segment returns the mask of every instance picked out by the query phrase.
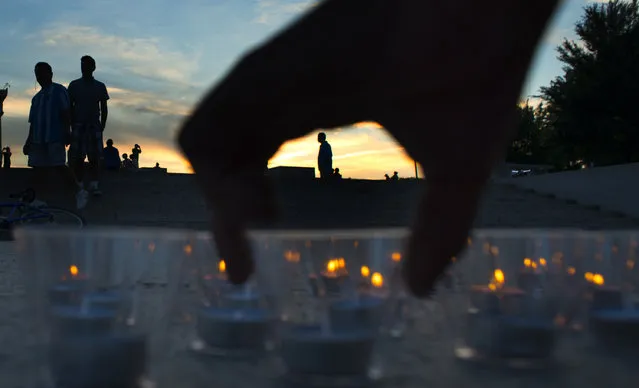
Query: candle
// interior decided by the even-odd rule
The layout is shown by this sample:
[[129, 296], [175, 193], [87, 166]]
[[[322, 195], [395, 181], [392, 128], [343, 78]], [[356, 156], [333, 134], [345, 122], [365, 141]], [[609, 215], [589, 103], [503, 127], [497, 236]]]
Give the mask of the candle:
[[589, 309], [591, 313], [595, 311], [606, 310], [623, 310], [623, 295], [620, 289], [614, 287], [596, 286], [592, 286], [591, 293], [592, 298], [589, 305]]
[[604, 349], [617, 352], [622, 351], [631, 351], [636, 355], [639, 349], [639, 311], [634, 309], [601, 309], [591, 312], [589, 323], [590, 329], [596, 341], [597, 345]]
[[49, 303], [54, 306], [77, 305], [81, 302], [81, 293], [85, 284], [79, 281], [66, 281], [52, 286], [48, 291], [48, 295]]
[[329, 310], [329, 315], [332, 329], [337, 332], [364, 330], [377, 330], [381, 322], [383, 299], [371, 296], [363, 296], [353, 300], [345, 300], [332, 303]]
[[116, 312], [119, 310], [122, 299], [119, 293], [112, 291], [100, 291], [88, 293], [83, 296], [83, 302], [87, 304], [88, 308], [93, 309], [95, 308], [100, 309]]
[[201, 309], [198, 314], [197, 331], [198, 335], [209, 347], [223, 350], [250, 351], [257, 351], [264, 348], [266, 339], [268, 339], [274, 317], [268, 311], [261, 309], [243, 309], [227, 308], [207, 307]]
[[234, 291], [225, 295], [224, 299], [225, 298], [229, 305], [229, 307], [240, 309], [246, 308], [249, 309], [255, 309], [259, 307], [260, 297], [258, 293], [247, 287], [241, 290]]
[[129, 387], [137, 387], [139, 382], [145, 375], [147, 362], [146, 349], [146, 342], [143, 337], [130, 335], [113, 336], [108, 334], [89, 337], [71, 337], [57, 340], [52, 342], [49, 348], [49, 364], [55, 387], [74, 388]]
[[487, 287], [475, 287], [471, 295], [474, 306], [469, 309], [467, 317], [467, 324], [466, 343], [480, 353], [491, 357], [545, 358], [551, 355], [554, 348], [555, 338], [555, 331], [552, 317], [537, 309], [544, 306], [531, 296], [518, 289], [511, 289], [507, 288], [496, 291], [491, 290]]
[[57, 306], [52, 309], [53, 328], [54, 332], [53, 338], [74, 336], [79, 337], [89, 337], [111, 333], [115, 318], [115, 314], [112, 310], [96, 308], [86, 309], [76, 306]]
[[281, 350], [281, 355], [287, 369], [289, 376], [316, 376], [342, 378], [351, 376], [359, 378], [365, 378], [371, 361], [375, 335], [369, 330], [353, 330], [345, 332], [325, 332], [318, 326], [295, 326], [287, 329], [282, 337]]

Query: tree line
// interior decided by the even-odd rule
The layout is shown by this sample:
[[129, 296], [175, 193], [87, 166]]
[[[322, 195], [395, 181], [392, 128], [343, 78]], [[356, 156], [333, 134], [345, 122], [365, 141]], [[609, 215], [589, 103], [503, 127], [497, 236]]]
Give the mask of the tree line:
[[553, 165], [557, 169], [570, 169], [593, 163], [598, 166], [624, 163], [639, 162], [639, 5], [637, 0], [628, 1], [614, 0], [607, 3], [594, 3], [584, 7], [584, 14], [574, 27], [578, 40], [565, 40], [557, 47], [558, 59], [563, 63], [563, 74], [552, 80], [548, 86], [541, 88], [539, 97], [542, 103], [534, 104], [527, 101], [517, 107], [520, 115], [519, 127], [507, 153], [507, 161], [512, 163], [543, 164]]

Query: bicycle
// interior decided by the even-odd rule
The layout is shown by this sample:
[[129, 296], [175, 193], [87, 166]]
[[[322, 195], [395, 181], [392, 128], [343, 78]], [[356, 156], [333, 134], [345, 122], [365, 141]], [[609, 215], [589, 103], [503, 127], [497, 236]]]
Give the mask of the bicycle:
[[[14, 201], [6, 202], [0, 202], [0, 231], [11, 231], [13, 227], [20, 225], [40, 224], [47, 223], [76, 226], [82, 229], [86, 224], [85, 219], [80, 215], [72, 211], [58, 207], [45, 205], [39, 206], [34, 206], [35, 194], [34, 189], [27, 189], [19, 193], [12, 194], [8, 197]], [[70, 222], [64, 222], [66, 216]], [[6, 215], [4, 209], [9, 209]]]

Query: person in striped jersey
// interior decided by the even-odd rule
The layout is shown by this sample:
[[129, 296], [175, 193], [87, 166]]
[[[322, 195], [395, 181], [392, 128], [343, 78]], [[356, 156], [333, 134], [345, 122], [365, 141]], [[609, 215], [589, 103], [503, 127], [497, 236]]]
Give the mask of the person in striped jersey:
[[70, 103], [67, 91], [63, 85], [53, 82], [53, 69], [47, 62], [38, 62], [34, 70], [36, 79], [41, 88], [32, 99], [29, 115], [29, 132], [22, 152], [28, 156], [28, 166], [33, 168], [32, 186], [39, 197], [35, 205], [43, 206], [44, 202], [40, 201], [43, 195], [56, 200], [61, 188], [65, 187], [70, 176], [66, 166], [66, 147], [70, 141]]

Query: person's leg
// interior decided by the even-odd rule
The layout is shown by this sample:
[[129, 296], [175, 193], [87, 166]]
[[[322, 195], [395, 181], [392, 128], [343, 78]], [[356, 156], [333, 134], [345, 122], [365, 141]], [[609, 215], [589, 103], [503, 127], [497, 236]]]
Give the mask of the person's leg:
[[98, 129], [91, 126], [88, 138], [89, 142], [87, 151], [87, 155], [89, 163], [89, 172], [88, 176], [89, 180], [89, 184], [88, 188], [91, 193], [96, 196], [102, 195], [100, 190], [99, 190], [100, 164], [102, 156], [102, 132], [97, 130]]
[[81, 125], [74, 125], [72, 135], [71, 144], [69, 150], [69, 165], [74, 175], [76, 187], [76, 209], [82, 209], [87, 205], [89, 195], [85, 188], [84, 182], [85, 174], [84, 160], [86, 156], [86, 128]]

